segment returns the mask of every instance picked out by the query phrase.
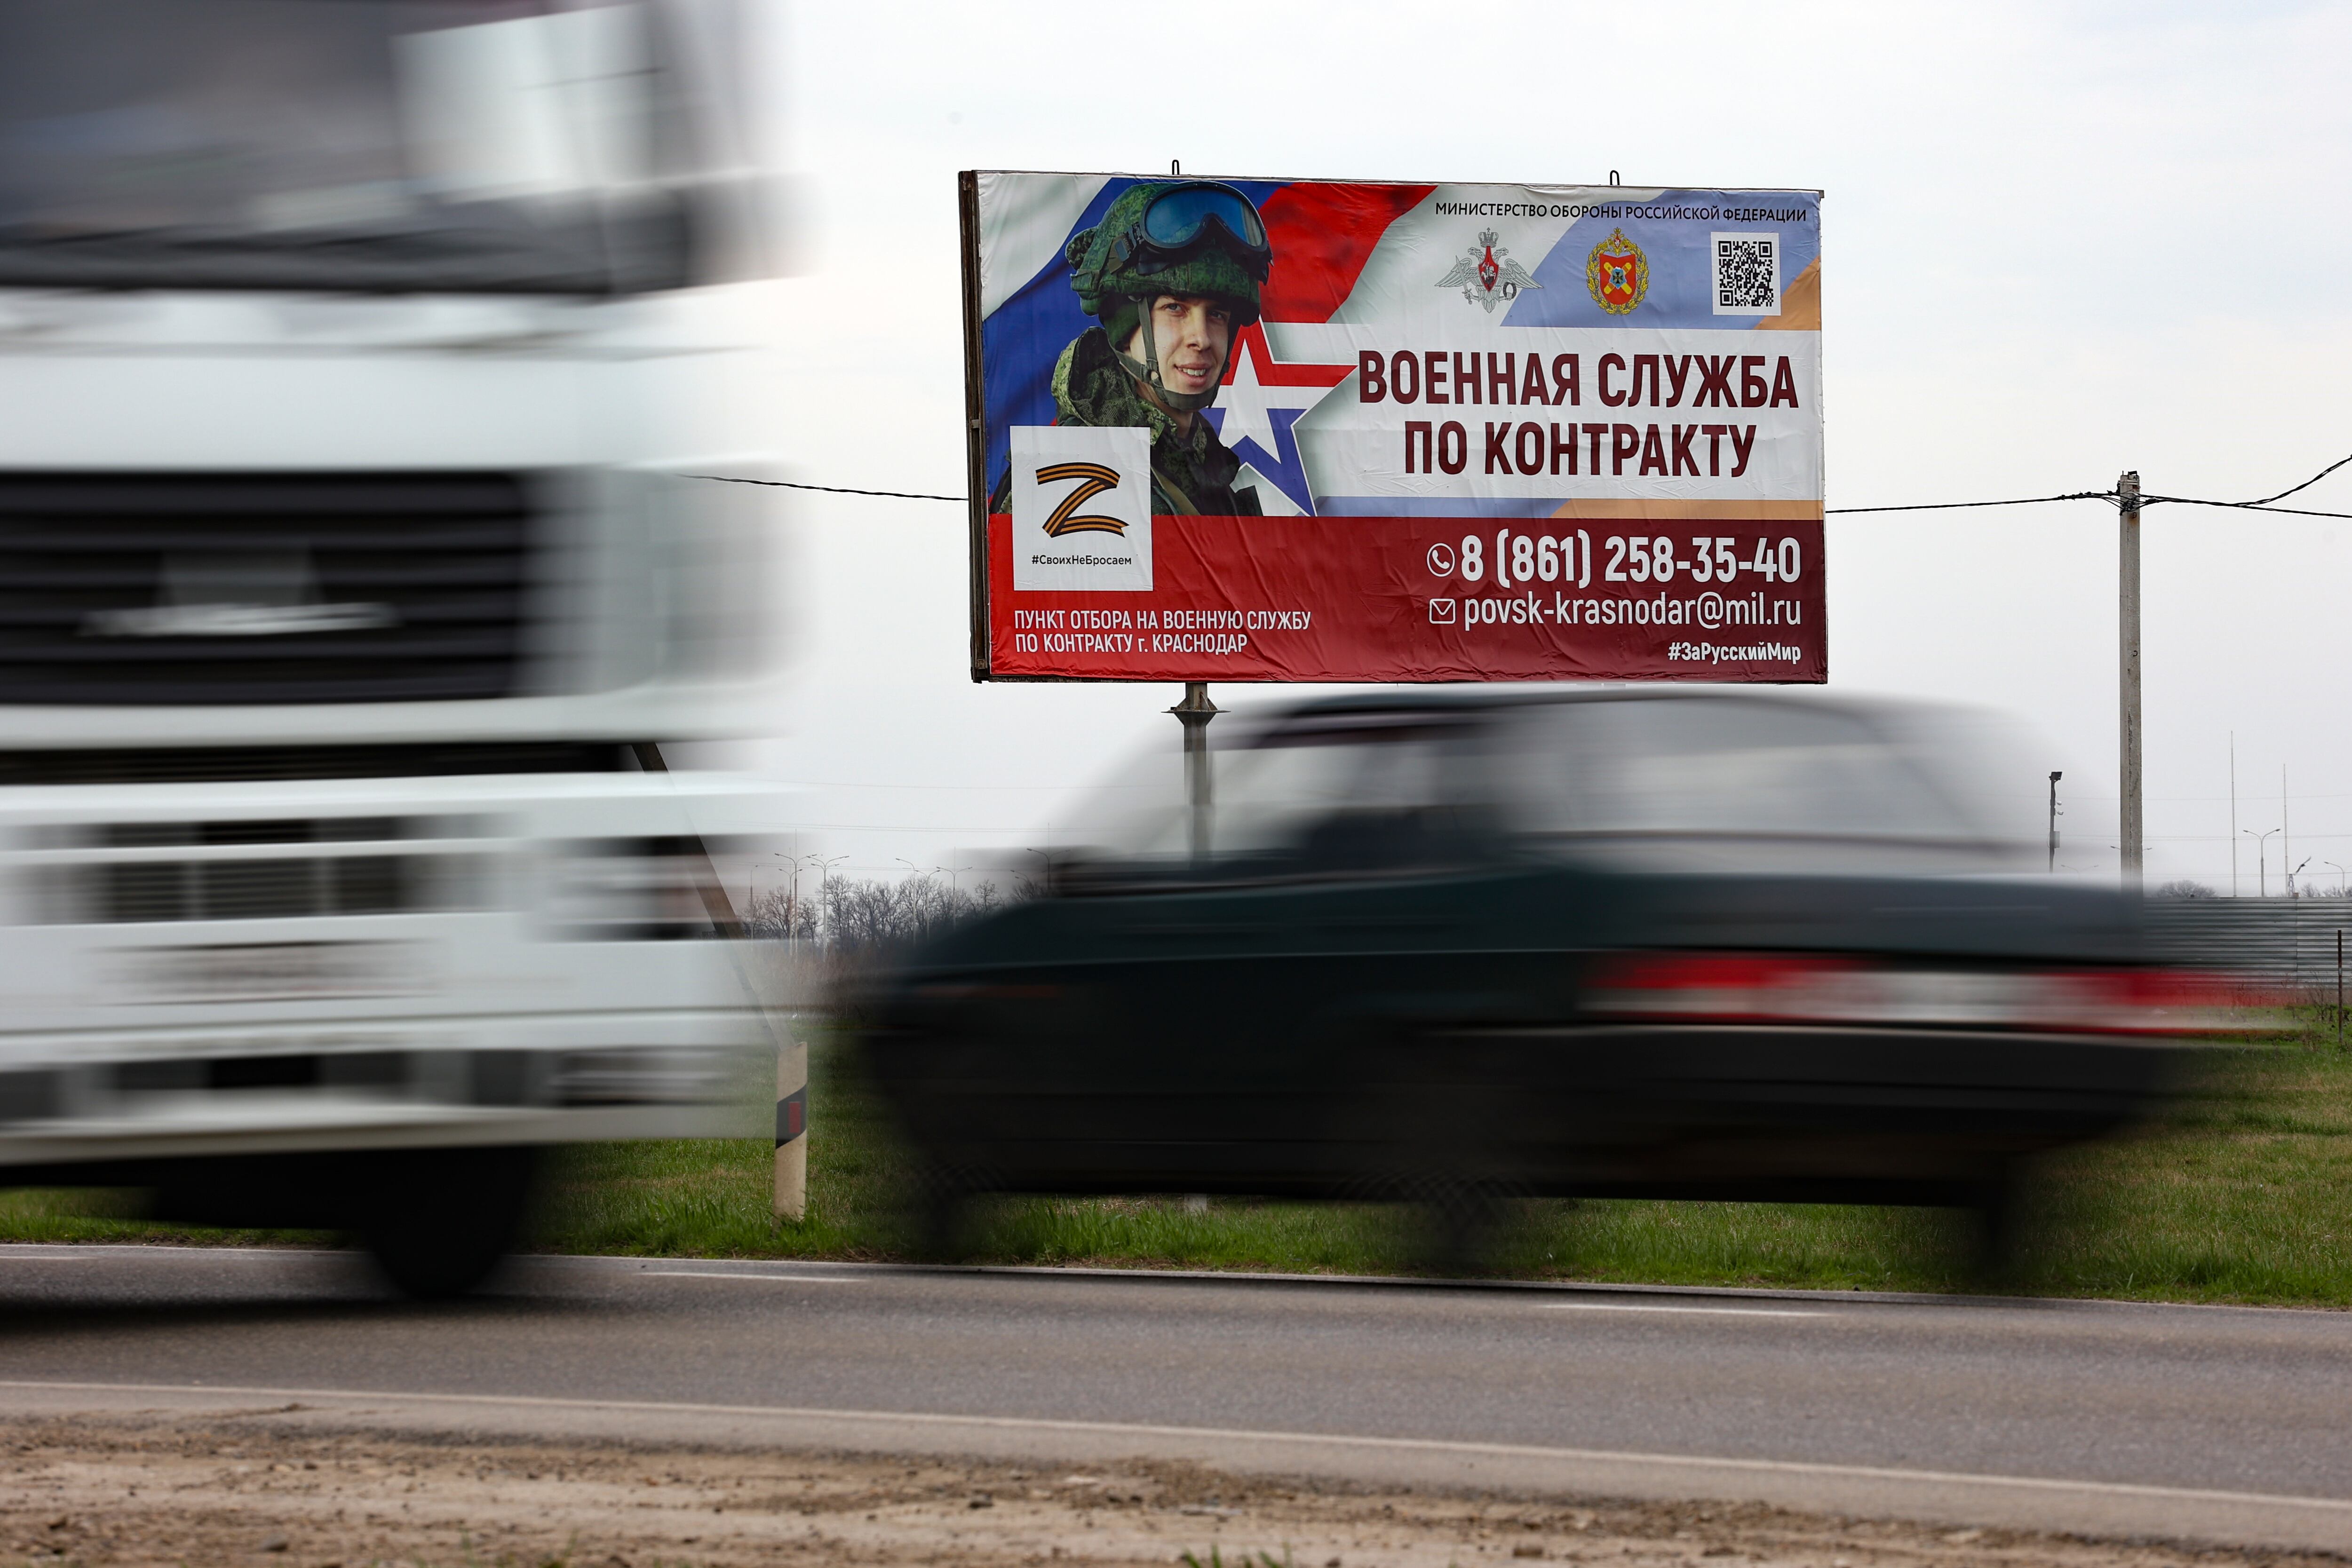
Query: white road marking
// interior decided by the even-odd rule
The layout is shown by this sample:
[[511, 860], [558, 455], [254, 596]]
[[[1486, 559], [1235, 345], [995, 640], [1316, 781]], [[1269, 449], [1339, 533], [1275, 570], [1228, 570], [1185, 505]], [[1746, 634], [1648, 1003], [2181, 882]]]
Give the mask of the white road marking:
[[638, 1270], [636, 1278], [680, 1278], [715, 1280], [773, 1281], [803, 1283], [856, 1283], [867, 1281], [856, 1277], [839, 1276], [811, 1276], [793, 1274], [763, 1274], [693, 1270]]
[[1822, 1317], [1834, 1314], [1815, 1310], [1692, 1306], [1596, 1302], [1538, 1302], [1538, 1310], [1674, 1313], [1777, 1317]]

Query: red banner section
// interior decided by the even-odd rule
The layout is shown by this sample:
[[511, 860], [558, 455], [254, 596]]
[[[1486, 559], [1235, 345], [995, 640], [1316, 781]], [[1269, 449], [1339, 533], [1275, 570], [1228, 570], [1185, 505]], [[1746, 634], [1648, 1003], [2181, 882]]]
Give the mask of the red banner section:
[[1150, 517], [1148, 589], [1119, 591], [1015, 591], [1011, 517], [989, 517], [991, 676], [1147, 680], [1419, 682], [1580, 678], [1821, 684], [1828, 677], [1820, 518], [1628, 516], [1555, 517]]

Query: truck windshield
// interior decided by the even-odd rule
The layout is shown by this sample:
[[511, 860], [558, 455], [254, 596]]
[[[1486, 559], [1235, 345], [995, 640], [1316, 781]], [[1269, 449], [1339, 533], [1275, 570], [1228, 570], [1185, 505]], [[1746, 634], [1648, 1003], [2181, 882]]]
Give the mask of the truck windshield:
[[677, 286], [689, 279], [690, 233], [677, 189], [692, 170], [679, 84], [665, 70], [656, 16], [642, 4], [551, 5], [534, 0], [0, 0], [0, 286], [613, 293]]

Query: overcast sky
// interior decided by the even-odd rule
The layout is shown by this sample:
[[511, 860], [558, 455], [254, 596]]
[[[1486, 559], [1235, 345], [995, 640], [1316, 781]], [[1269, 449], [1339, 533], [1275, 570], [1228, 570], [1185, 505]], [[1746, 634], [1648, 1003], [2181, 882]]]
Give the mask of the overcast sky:
[[[1155, 172], [1180, 157], [1187, 174], [1580, 183], [1822, 189], [1828, 499], [1831, 507], [2106, 489], [2129, 466], [2154, 493], [2244, 499], [2283, 488], [2352, 451], [2347, 357], [2352, 270], [2351, 5], [2146, 4], [1921, 5], [1234, 4], [1119, 6], [1033, 1], [1018, 5], [800, 5], [774, 84], [818, 199], [814, 270], [762, 292], [777, 352], [741, 392], [762, 441], [815, 483], [960, 493], [964, 476], [954, 172], [975, 167]], [[1173, 741], [1175, 685], [972, 685], [966, 677], [965, 514], [954, 504], [812, 496], [797, 505], [799, 677], [771, 770], [799, 785], [804, 843], [867, 875], [970, 863], [969, 848], [1042, 843], [1069, 791], [1139, 745]], [[2241, 829], [2279, 826], [2281, 767], [2288, 770], [2294, 858], [2331, 886], [2352, 860], [2352, 726], [2345, 721], [2352, 523], [2167, 507], [2149, 512], [2144, 546], [2148, 876], [2230, 883], [2229, 737], [2235, 731]], [[1831, 686], [1990, 704], [2033, 724], [2063, 785], [2066, 866], [2116, 865], [2116, 514], [2105, 504], [1829, 519]], [[2288, 503], [2352, 512], [2352, 468]], [[1219, 703], [1265, 700], [1276, 688], [1223, 686]]]

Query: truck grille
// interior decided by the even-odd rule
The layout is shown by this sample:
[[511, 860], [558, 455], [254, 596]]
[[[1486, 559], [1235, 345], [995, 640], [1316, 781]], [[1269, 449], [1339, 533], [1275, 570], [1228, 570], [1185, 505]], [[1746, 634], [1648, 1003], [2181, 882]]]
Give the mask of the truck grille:
[[176, 922], [296, 918], [397, 914], [477, 906], [481, 902], [483, 869], [473, 826], [461, 819], [336, 819], [118, 823], [96, 829], [49, 829], [47, 843], [31, 852], [36, 917], [46, 924]]
[[532, 507], [520, 477], [491, 473], [91, 475], [21, 473], [0, 475], [0, 704], [180, 705], [324, 703], [488, 698], [508, 695], [517, 683]]
[[509, 742], [430, 742], [407, 744], [26, 750], [0, 750], [0, 787], [297, 780], [553, 773], [606, 773], [629, 770], [638, 766], [619, 743], [512, 741]]

